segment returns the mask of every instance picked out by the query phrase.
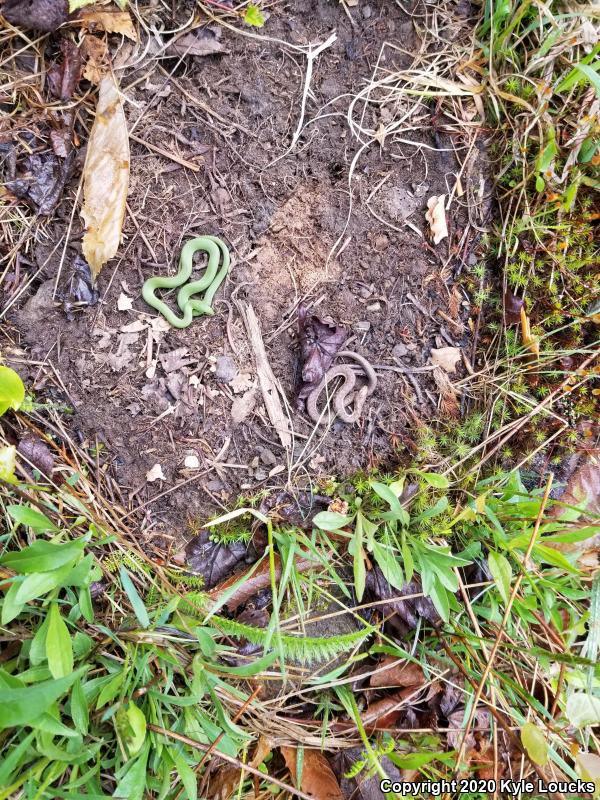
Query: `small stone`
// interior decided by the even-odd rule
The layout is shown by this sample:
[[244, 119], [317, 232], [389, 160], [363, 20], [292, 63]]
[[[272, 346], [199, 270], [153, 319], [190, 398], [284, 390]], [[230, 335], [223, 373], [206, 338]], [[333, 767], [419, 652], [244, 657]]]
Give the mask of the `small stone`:
[[265, 447], [259, 447], [259, 454], [261, 462], [266, 465], [273, 466], [277, 463], [277, 458], [272, 451]]
[[250, 462], [248, 466], [252, 469], [256, 469], [258, 467], [259, 463], [259, 457], [255, 456]]
[[371, 325], [369, 321], [365, 320], [356, 323], [356, 328], [357, 330], [365, 332], [370, 330]]
[[375, 302], [366, 307], [368, 311], [373, 312], [380, 311], [381, 309], [381, 303], [379, 302]]
[[185, 457], [184, 463], [184, 467], [188, 469], [197, 470], [200, 466], [200, 462], [198, 456], [194, 454], [191, 454]]
[[408, 351], [407, 347], [402, 343], [398, 343], [393, 347], [392, 351], [392, 355], [396, 358], [401, 358], [407, 355]]
[[238, 370], [232, 358], [226, 355], [222, 355], [217, 358], [216, 365], [215, 376], [218, 380], [224, 383], [229, 383], [238, 375]]
[[373, 10], [371, 6], [369, 5], [365, 5], [362, 9], [362, 15], [364, 19], [368, 19], [372, 16]]
[[374, 242], [375, 250], [379, 252], [385, 251], [389, 246], [390, 242], [388, 236], [384, 234], [379, 234], [381, 235], [376, 236]]
[[257, 468], [254, 473], [254, 477], [256, 481], [261, 481], [265, 480], [268, 476], [268, 474], [264, 469], [260, 468]]

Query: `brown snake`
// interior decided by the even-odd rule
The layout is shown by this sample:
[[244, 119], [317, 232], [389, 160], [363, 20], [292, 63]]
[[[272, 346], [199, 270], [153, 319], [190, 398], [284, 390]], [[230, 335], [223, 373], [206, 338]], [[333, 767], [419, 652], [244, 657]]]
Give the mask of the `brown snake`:
[[[357, 391], [353, 393], [357, 375], [350, 364], [339, 364], [332, 367], [326, 372], [322, 380], [311, 392], [308, 397], [306, 406], [308, 415], [315, 424], [326, 422], [328, 416], [318, 412], [317, 407], [318, 398], [328, 383], [336, 377], [343, 377], [344, 381], [333, 397], [333, 408], [337, 416], [343, 421], [350, 424], [357, 422], [362, 412], [367, 397], [374, 392], [377, 382], [377, 377], [371, 364], [362, 356], [352, 351], [340, 351], [336, 356], [353, 359], [360, 365], [367, 379], [368, 383]], [[354, 411], [350, 414], [346, 409], [346, 404], [353, 401]]]

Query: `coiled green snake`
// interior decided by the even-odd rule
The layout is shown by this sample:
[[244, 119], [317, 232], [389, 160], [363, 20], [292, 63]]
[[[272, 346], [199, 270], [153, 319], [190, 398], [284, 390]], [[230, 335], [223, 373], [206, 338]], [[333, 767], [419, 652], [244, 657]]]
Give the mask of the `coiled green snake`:
[[[230, 264], [230, 255], [227, 246], [219, 238], [207, 235], [188, 240], [182, 249], [179, 261], [179, 272], [173, 276], [158, 276], [147, 279], [143, 285], [142, 296], [146, 303], [157, 310], [167, 321], [174, 328], [187, 328], [195, 317], [214, 314], [212, 303], [216, 292], [228, 273]], [[154, 295], [156, 290], [162, 288], [171, 289], [181, 287], [177, 295], [177, 304], [183, 316], [179, 318], [167, 304]], [[207, 253], [208, 261], [204, 275], [199, 280], [188, 282], [193, 270], [193, 256], [199, 250]], [[200, 299], [191, 298], [204, 291], [204, 296]]]

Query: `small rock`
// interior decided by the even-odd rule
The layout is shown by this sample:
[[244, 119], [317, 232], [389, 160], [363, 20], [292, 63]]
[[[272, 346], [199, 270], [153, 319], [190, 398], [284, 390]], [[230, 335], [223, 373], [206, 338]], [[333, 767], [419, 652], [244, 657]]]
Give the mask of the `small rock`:
[[273, 466], [277, 463], [277, 458], [272, 451], [265, 447], [259, 447], [259, 453], [261, 462], [266, 465]]
[[384, 234], [381, 234], [375, 237], [374, 246], [376, 251], [380, 252], [385, 251], [389, 247], [390, 241], [388, 236]]
[[365, 332], [370, 330], [371, 325], [369, 321], [365, 320], [356, 323], [356, 328], [357, 330]]
[[265, 469], [259, 468], [257, 469], [256, 469], [254, 473], [254, 477], [256, 481], [261, 481], [265, 480], [268, 476], [268, 474]]
[[375, 302], [366, 307], [368, 311], [373, 312], [380, 311], [381, 309], [381, 303], [379, 302]]
[[194, 470], [200, 468], [200, 462], [198, 456], [194, 454], [191, 454], [185, 457], [184, 464], [185, 469], [192, 469]]
[[372, 16], [373, 10], [371, 6], [369, 5], [365, 5], [362, 9], [362, 15], [364, 19], [368, 19]]
[[408, 351], [407, 347], [402, 343], [398, 343], [393, 347], [392, 351], [392, 355], [396, 358], [401, 358], [407, 355]]
[[146, 474], [146, 480], [149, 482], [155, 482], [156, 480], [160, 480], [164, 481], [165, 477], [163, 473], [161, 465], [157, 462]]
[[216, 364], [215, 375], [216, 379], [224, 383], [229, 383], [238, 375], [238, 370], [232, 358], [226, 355], [222, 355], [217, 358]]

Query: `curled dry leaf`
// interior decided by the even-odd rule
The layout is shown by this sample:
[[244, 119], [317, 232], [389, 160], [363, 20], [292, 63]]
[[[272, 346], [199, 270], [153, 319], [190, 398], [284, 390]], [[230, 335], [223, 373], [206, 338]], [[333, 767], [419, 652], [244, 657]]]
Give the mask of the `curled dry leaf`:
[[335, 324], [332, 320], [327, 318], [323, 319], [315, 315], [309, 315], [306, 308], [301, 305], [298, 309], [298, 318], [302, 383], [298, 393], [298, 397], [300, 401], [308, 397], [313, 388], [317, 386], [331, 365], [336, 354], [347, 339], [348, 333], [345, 327]]
[[100, 30], [109, 33], [115, 33], [120, 34], [134, 41], [138, 41], [137, 33], [130, 15], [127, 11], [108, 11], [92, 8], [81, 11], [81, 20], [85, 28], [91, 31]]
[[83, 251], [95, 279], [106, 262], [116, 254], [120, 242], [128, 189], [130, 164], [129, 141], [125, 116], [116, 84], [112, 76], [108, 74], [100, 83], [96, 116], [89, 140], [83, 176], [84, 186], [84, 201], [81, 213], [86, 225], [86, 232], [83, 239]]
[[386, 656], [379, 665], [379, 670], [372, 675], [370, 679], [370, 686], [374, 688], [395, 686], [398, 687], [419, 686], [425, 684], [425, 677], [422, 669], [418, 664], [404, 660], [399, 660], [393, 656]]
[[48, 70], [46, 78], [48, 87], [51, 93], [56, 97], [64, 101], [68, 101], [72, 96], [80, 79], [81, 73], [81, 57], [79, 49], [70, 39], [62, 38], [60, 42], [60, 51], [61, 55], [60, 60], [55, 61]]
[[163, 473], [161, 465], [157, 462], [146, 474], [146, 480], [149, 482], [154, 482], [157, 480], [166, 480], [166, 479]]
[[297, 773], [297, 751], [295, 747], [281, 746], [280, 750], [290, 774], [292, 783], [304, 793], [318, 800], [344, 800], [340, 786], [331, 767], [324, 754], [316, 750], [304, 749], [301, 777], [299, 783]]
[[427, 203], [428, 210], [426, 213], [426, 218], [429, 223], [434, 243], [437, 245], [440, 241], [448, 236], [445, 208], [445, 194], [438, 196], [432, 196]]
[[42, 439], [33, 434], [26, 434], [21, 440], [18, 445], [18, 453], [37, 469], [48, 477], [51, 477], [54, 467], [54, 456], [49, 448]]
[[227, 52], [220, 39], [221, 28], [214, 29], [208, 28], [187, 33], [172, 41], [168, 46], [166, 51], [167, 55], [182, 56], [204, 56], [225, 53]]
[[431, 350], [431, 362], [436, 366], [441, 367], [446, 373], [454, 373], [456, 370], [456, 365], [461, 359], [461, 352], [460, 348], [452, 347], [444, 347]]
[[81, 47], [82, 54], [86, 63], [83, 70], [83, 77], [95, 85], [98, 85], [109, 70], [109, 63], [108, 46], [105, 39], [87, 34], [84, 38]]
[[207, 531], [201, 531], [198, 535], [191, 539], [185, 550], [186, 567], [194, 574], [202, 577], [204, 588], [209, 589], [221, 581], [235, 569], [240, 562], [247, 559], [248, 547], [244, 542], [234, 541], [226, 545], [218, 541], [212, 541]]

